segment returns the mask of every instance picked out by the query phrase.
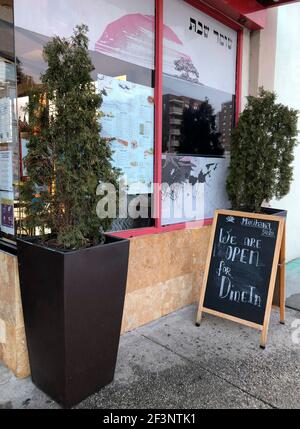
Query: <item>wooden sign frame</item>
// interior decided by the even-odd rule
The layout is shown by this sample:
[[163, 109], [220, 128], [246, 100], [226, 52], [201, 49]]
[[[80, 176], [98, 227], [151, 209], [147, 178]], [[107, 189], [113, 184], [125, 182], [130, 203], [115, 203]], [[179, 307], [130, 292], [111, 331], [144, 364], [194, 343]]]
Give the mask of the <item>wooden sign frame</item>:
[[[200, 326], [203, 313], [207, 313], [219, 317], [247, 326], [258, 330], [262, 332], [260, 343], [260, 347], [265, 349], [266, 345], [271, 311], [275, 288], [277, 273], [279, 273], [280, 303], [280, 323], [285, 324], [285, 243], [286, 223], [284, 217], [262, 214], [228, 210], [217, 210], [215, 212], [209, 244], [204, 276], [201, 290], [196, 322], [196, 326]], [[211, 261], [217, 223], [219, 215], [245, 217], [262, 220], [273, 221], [278, 222], [278, 229], [273, 260], [267, 299], [263, 325], [258, 324], [204, 307], [204, 303]]]

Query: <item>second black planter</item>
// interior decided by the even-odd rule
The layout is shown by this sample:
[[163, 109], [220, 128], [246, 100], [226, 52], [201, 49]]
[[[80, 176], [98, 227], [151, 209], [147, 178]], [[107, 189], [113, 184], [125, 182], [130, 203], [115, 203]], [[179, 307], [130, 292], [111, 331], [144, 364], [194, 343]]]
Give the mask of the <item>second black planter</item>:
[[67, 253], [58, 251], [42, 246], [31, 240], [18, 240], [18, 254], [21, 292], [32, 379], [35, 384], [51, 397], [64, 406], [70, 407], [78, 403], [113, 380], [117, 356], [125, 295], [128, 265], [129, 240], [107, 237], [107, 244]]

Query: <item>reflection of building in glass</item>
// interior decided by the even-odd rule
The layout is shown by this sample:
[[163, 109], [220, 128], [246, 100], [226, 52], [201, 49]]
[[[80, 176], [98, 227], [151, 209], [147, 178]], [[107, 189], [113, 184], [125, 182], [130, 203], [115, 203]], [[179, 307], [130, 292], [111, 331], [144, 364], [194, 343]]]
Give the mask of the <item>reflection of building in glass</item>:
[[163, 95], [163, 151], [170, 153], [177, 153], [180, 145], [181, 133], [181, 129], [183, 118], [184, 110], [192, 106], [196, 110], [203, 102], [203, 101], [191, 99], [191, 98], [183, 96], [176, 96], [171, 94]]
[[228, 101], [230, 102], [222, 103], [221, 110], [217, 115], [216, 121], [218, 130], [221, 134], [220, 138], [221, 142], [225, 148], [226, 151], [230, 150], [231, 130], [232, 132], [233, 122], [233, 101]]

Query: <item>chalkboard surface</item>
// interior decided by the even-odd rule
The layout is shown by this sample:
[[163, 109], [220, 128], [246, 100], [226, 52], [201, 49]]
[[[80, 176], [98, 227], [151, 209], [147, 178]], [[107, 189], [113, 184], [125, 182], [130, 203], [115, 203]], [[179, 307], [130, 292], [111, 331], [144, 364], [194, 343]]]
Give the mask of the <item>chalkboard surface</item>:
[[278, 234], [280, 221], [273, 217], [269, 219], [265, 216], [248, 217], [241, 212], [228, 212], [224, 214], [218, 213], [216, 217], [213, 241], [209, 264], [203, 307], [221, 313], [259, 325], [263, 326], [269, 292], [271, 275], [273, 269], [275, 251], [278, 245]]

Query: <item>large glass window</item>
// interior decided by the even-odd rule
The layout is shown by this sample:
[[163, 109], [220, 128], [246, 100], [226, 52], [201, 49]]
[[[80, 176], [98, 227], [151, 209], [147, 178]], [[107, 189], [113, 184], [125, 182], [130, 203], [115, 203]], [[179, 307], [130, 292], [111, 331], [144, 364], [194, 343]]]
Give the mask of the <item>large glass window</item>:
[[[1, 237], [14, 237], [23, 215], [18, 206], [18, 184], [28, 178], [24, 162], [29, 138], [29, 120], [26, 108], [32, 89], [41, 86], [41, 74], [47, 69], [42, 54], [44, 45], [55, 35], [68, 38], [76, 25], [84, 23], [89, 27], [89, 50], [95, 69], [91, 75], [99, 92], [105, 90], [102, 107], [102, 136], [111, 139], [114, 163], [121, 171], [127, 202], [112, 226], [113, 231], [133, 230], [142, 227], [166, 226], [191, 221], [212, 219], [215, 208], [227, 208], [228, 202], [225, 188], [230, 149], [230, 137], [236, 114], [236, 73], [238, 32], [204, 13], [184, 0], [84, 0], [0, 0], [0, 191]], [[160, 163], [162, 163], [162, 211], [156, 221], [152, 216], [153, 200], [157, 203], [160, 192], [154, 185], [154, 163], [157, 181], [161, 179]], [[163, 42], [163, 79], [155, 75], [155, 64], [160, 66], [160, 51], [155, 57], [155, 34], [159, 43]], [[164, 4], [164, 23], [155, 28], [156, 14]], [[162, 160], [159, 154], [162, 147]]]
[[0, 238], [8, 241], [12, 239], [15, 234], [16, 228], [15, 216], [18, 209], [16, 202], [18, 195], [19, 167], [19, 152], [16, 113], [16, 76], [14, 56], [13, 8], [13, 2], [8, 0], [0, 0]]
[[230, 137], [235, 115], [236, 58], [237, 48], [237, 33], [224, 25], [181, 0], [164, 0], [164, 42], [163, 65], [163, 161], [162, 173], [164, 186], [162, 195], [163, 201], [162, 225], [212, 218], [215, 208], [225, 208], [228, 204], [225, 187], [230, 146]]
[[[154, 66], [155, 0], [44, 0], [15, 0], [15, 28], [16, 54], [18, 70], [18, 107], [20, 138], [22, 157], [26, 156], [26, 144], [28, 140], [28, 118], [24, 110], [31, 89], [40, 84], [40, 75], [46, 70], [42, 55], [43, 47], [53, 35], [68, 37], [72, 34], [74, 26], [83, 23], [89, 26], [90, 54], [95, 67], [93, 78], [99, 91], [106, 90], [102, 106], [102, 136], [112, 138], [114, 164], [121, 170], [127, 191], [127, 199], [128, 207], [135, 208], [136, 215], [135, 219], [123, 213], [113, 224], [113, 230], [124, 230], [155, 225], [151, 216], [151, 203], [153, 190], [154, 170]], [[22, 164], [22, 176], [26, 181], [26, 170]], [[141, 210], [143, 218], [138, 216]]]

